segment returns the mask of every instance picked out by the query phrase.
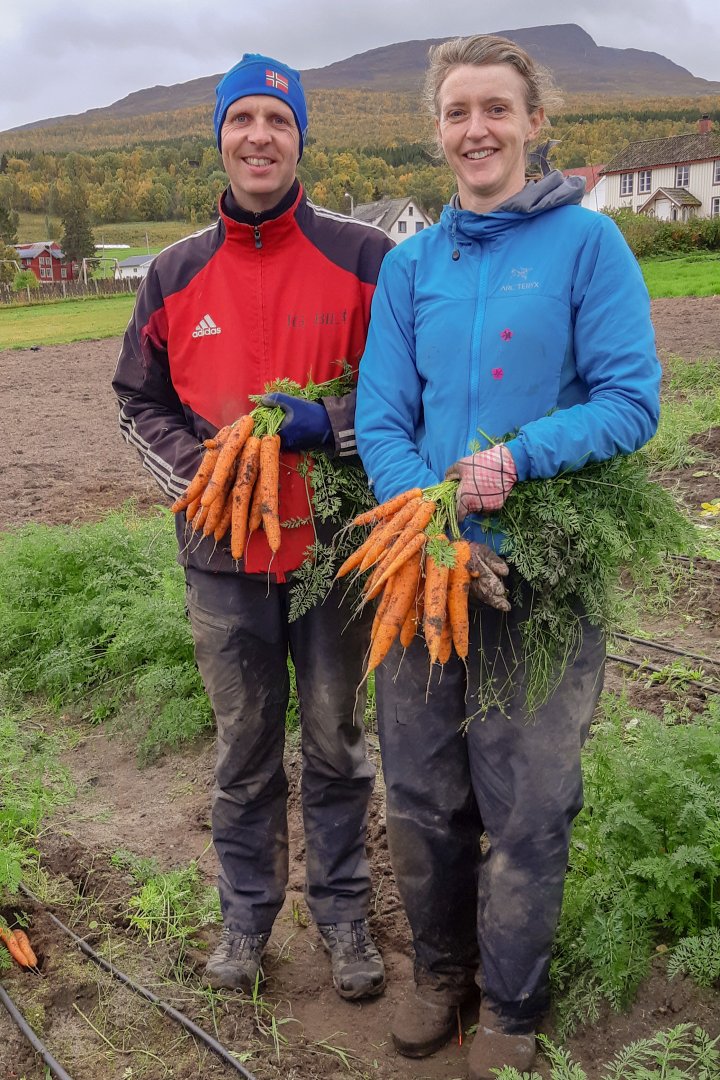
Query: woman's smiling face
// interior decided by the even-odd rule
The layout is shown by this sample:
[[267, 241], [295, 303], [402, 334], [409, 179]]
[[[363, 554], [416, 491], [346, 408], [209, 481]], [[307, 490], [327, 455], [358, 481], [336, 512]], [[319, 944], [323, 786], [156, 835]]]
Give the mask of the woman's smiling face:
[[540, 109], [530, 115], [527, 110], [525, 81], [512, 64], [503, 63], [483, 65], [462, 65], [452, 69], [442, 84], [438, 97], [437, 133], [445, 156], [457, 179], [460, 201], [463, 208], [479, 213], [489, 212], [525, 186], [526, 145], [536, 136], [544, 120], [544, 111]]

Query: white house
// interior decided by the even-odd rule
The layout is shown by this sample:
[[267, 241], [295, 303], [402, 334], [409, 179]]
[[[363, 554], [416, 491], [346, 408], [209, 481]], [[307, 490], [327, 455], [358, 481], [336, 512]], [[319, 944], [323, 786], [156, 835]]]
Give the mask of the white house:
[[605, 166], [604, 172], [607, 182], [607, 207], [614, 209], [626, 208], [667, 220], [685, 221], [693, 217], [707, 218], [720, 216], [720, 133], [712, 131], [712, 121], [706, 115], [700, 119], [697, 132], [689, 134], [629, 144]]
[[601, 174], [605, 166], [601, 164], [561, 170], [565, 177], [576, 176], [582, 176], [586, 182], [586, 186], [581, 205], [586, 208], [596, 211], [601, 211], [607, 204], [607, 177]]
[[155, 255], [137, 255], [118, 262], [115, 271], [115, 280], [128, 278], [139, 279], [146, 277], [149, 266]]
[[375, 202], [355, 205], [352, 216], [366, 222], [379, 226], [397, 243], [407, 239], [433, 223], [430, 218], [415, 201], [409, 198], [386, 198]]

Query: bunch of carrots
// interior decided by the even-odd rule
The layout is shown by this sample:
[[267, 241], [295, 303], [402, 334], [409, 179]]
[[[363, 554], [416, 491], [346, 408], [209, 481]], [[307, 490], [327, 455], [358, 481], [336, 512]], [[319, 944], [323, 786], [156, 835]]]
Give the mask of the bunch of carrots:
[[0, 926], [0, 940], [4, 943], [13, 959], [23, 968], [38, 970], [38, 962], [27, 935], [22, 929], [10, 930]]
[[276, 555], [281, 545], [279, 497], [280, 437], [277, 432], [284, 417], [283, 409], [260, 406], [204, 441], [205, 453], [198, 469], [185, 492], [170, 508], [176, 513], [185, 510], [188, 523], [194, 533], [220, 541], [230, 532], [231, 552], [234, 559], [242, 558], [249, 537], [256, 529], [263, 528], [271, 551]]
[[405, 649], [422, 627], [431, 663], [445, 664], [449, 660], [453, 646], [460, 659], [466, 660], [469, 647], [469, 622], [468, 599], [471, 577], [478, 575], [471, 567], [471, 551], [469, 543], [460, 537], [455, 508], [457, 481], [446, 481], [432, 488], [409, 490], [353, 519], [352, 525], [373, 525], [365, 542], [350, 555], [337, 571], [338, 579], [354, 571], [358, 575], [372, 570], [363, 587], [363, 603], [380, 597], [372, 629], [367, 672], [374, 670], [385, 658], [397, 638]]

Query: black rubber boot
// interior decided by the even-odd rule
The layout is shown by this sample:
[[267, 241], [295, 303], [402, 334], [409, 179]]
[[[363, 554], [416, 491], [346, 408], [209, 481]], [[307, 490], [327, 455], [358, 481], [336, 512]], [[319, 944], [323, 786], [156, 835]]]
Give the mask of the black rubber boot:
[[205, 983], [214, 989], [236, 989], [251, 994], [262, 975], [261, 959], [263, 951], [269, 938], [269, 934], [247, 934], [240, 932], [234, 932], [226, 928], [222, 932], [220, 942], [208, 959], [205, 969], [204, 978]]
[[383, 960], [370, 935], [366, 919], [350, 922], [318, 926], [322, 941], [331, 958], [333, 983], [338, 994], [344, 999], [351, 1000], [380, 994], [385, 989], [385, 972]]

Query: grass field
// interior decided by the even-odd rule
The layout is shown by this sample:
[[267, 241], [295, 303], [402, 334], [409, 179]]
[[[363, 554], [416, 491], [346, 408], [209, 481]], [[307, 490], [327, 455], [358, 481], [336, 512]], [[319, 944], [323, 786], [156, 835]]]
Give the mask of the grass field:
[[708, 252], [673, 258], [640, 259], [640, 264], [651, 298], [689, 296], [706, 296], [720, 294], [720, 253]]
[[94, 299], [62, 301], [35, 305], [30, 307], [0, 308], [0, 349], [25, 348], [35, 345], [59, 344], [82, 340], [90, 340], [116, 336], [123, 333], [133, 308], [135, 299], [134, 294], [122, 294], [117, 296]]
[[[138, 222], [105, 224], [93, 227], [93, 234], [97, 244], [125, 243], [136, 249], [138, 254], [147, 252], [147, 243], [149, 243], [151, 252], [157, 251], [171, 243], [188, 235], [201, 226], [186, 222], [170, 221], [159, 222]], [[19, 216], [18, 235], [19, 242], [33, 242], [50, 239], [59, 239], [62, 233], [62, 228], [59, 218], [44, 215], [21, 212]], [[48, 235], [48, 224], [51, 235]]]

